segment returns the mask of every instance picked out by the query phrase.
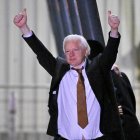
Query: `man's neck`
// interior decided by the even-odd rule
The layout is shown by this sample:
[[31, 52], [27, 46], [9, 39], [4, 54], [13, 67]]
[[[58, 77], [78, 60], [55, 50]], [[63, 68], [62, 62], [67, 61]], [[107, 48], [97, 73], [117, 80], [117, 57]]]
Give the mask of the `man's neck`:
[[76, 66], [74, 66], [70, 65], [71, 69], [72, 67], [76, 69], [81, 69], [83, 66], [85, 68], [86, 63], [86, 59], [84, 59], [84, 61], [80, 64]]

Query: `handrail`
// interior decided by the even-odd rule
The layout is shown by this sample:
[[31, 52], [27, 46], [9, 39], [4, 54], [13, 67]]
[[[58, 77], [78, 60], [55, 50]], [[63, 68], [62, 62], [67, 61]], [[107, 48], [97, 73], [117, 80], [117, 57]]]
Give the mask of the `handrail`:
[[49, 89], [49, 87], [50, 89], [49, 84], [43, 84], [39, 85], [35, 84], [30, 84], [26, 85], [28, 84], [24, 85], [20, 85], [22, 84], [16, 85], [18, 84], [12, 85], [8, 85], [4, 84], [6, 85], [2, 84], [4, 85], [0, 85], [0, 89], [35, 89], [33, 88], [37, 89], [35, 88], [40, 89]]
[[[31, 89], [35, 88], [40, 89], [49, 89], [50, 87], [50, 85], [48, 84], [27, 84], [29, 85], [25, 84], [21, 85], [22, 84], [12, 84], [14, 85], [10, 84], [12, 85], [2, 84], [4, 85], [0, 85], [0, 89], [23, 89], [23, 88], [27, 89]], [[140, 86], [133, 86], [131, 87], [135, 90], [140, 90]]]

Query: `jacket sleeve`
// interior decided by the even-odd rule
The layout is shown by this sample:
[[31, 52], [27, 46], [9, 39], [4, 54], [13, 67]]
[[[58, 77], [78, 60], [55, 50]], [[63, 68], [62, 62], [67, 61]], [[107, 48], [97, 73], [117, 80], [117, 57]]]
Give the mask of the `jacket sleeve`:
[[99, 61], [101, 68], [104, 72], [110, 72], [111, 69], [113, 64], [115, 63], [118, 51], [119, 44], [120, 42], [120, 38], [121, 38], [120, 34], [118, 34], [118, 38], [114, 38], [110, 36], [110, 32], [109, 34], [109, 38], [107, 44], [107, 45], [104, 50], [100, 57]]
[[23, 38], [30, 47], [32, 50], [37, 56], [37, 58], [42, 67], [52, 76], [54, 75], [56, 63], [56, 58], [54, 58], [54, 57], [42, 43], [36, 36], [33, 32], [32, 36], [25, 38], [24, 36]]
[[133, 90], [133, 89], [129, 80], [129, 79], [125, 73], [121, 72], [122, 76], [126, 83], [129, 88], [129, 93], [128, 91], [130, 98], [131, 96], [131, 101], [135, 112], [136, 114], [136, 101], [135, 96]]

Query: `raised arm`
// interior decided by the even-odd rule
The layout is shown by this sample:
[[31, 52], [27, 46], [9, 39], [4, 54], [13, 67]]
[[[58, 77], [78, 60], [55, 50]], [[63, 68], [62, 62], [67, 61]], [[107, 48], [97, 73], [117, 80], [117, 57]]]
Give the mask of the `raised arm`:
[[26, 9], [25, 9], [17, 15], [15, 16], [13, 21], [15, 25], [19, 28], [23, 35], [24, 40], [25, 40], [30, 47], [37, 56], [39, 62], [48, 72], [52, 77], [53, 75], [55, 70], [56, 60], [53, 56], [42, 43], [35, 35], [30, 29], [28, 25], [27, 24], [27, 16]]
[[111, 14], [111, 11], [108, 11], [108, 23], [111, 29], [110, 33], [109, 34], [109, 38], [107, 44], [107, 45], [104, 50], [101, 56], [100, 61], [100, 65], [103, 71], [106, 72], [110, 72], [112, 65], [115, 63], [117, 55], [119, 43], [120, 43], [120, 35], [118, 31], [118, 29], [120, 22], [119, 18], [116, 16]]

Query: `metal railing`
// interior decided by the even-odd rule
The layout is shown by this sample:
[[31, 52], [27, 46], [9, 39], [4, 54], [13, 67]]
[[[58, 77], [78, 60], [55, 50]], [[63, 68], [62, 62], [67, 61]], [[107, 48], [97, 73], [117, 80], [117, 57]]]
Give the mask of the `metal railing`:
[[[3, 112], [0, 113], [0, 118], [1, 120], [5, 120], [6, 123], [0, 123], [0, 124], [0, 139], [3, 135], [1, 137], [1, 134], [5, 134], [4, 133], [7, 135], [7, 139], [4, 140], [14, 140], [19, 139], [17, 140], [21, 140], [23, 139], [19, 137], [26, 137], [24, 136], [20, 136], [23, 134], [27, 135], [31, 134], [32, 136], [31, 135], [32, 138], [27, 138], [27, 140], [30, 140], [35, 139], [34, 136], [34, 135], [38, 134], [38, 136], [42, 134], [42, 138], [37, 138], [37, 136], [36, 135], [36, 140], [43, 139], [41, 140], [45, 140], [47, 138], [48, 140], [52, 138], [50, 137], [44, 136], [47, 126], [47, 121], [45, 120], [48, 120], [49, 116], [47, 116], [47, 108], [46, 106], [48, 97], [46, 96], [48, 95], [47, 93], [49, 89], [49, 85], [45, 84], [39, 85], [35, 85], [29, 84], [31, 85], [0, 85], [0, 102], [0, 106], [4, 106]], [[140, 90], [140, 86], [135, 86], [133, 87], [135, 94], [136, 92], [136, 96], [138, 103], [137, 105], [139, 109], [140, 107], [140, 94], [139, 96]], [[46, 117], [39, 118], [38, 115], [40, 115], [42, 112], [40, 114], [38, 110], [39, 104], [42, 104], [42, 108], [46, 107], [43, 113]], [[19, 126], [17, 123], [17, 119], [16, 121], [18, 114], [20, 117], [18, 110], [23, 116], [22, 115], [22, 119], [19, 120]], [[25, 117], [24, 115], [27, 114], [25, 115], [29, 114], [27, 112], [34, 113], [32, 114], [37, 115], [33, 117], [35, 118], [31, 118], [32, 116]], [[25, 124], [24, 125], [25, 119], [34, 120], [33, 122], [27, 125], [27, 123]], [[23, 106], [26, 104], [31, 105], [35, 108], [32, 110], [27, 107], [29, 106]], [[30, 99], [28, 98], [29, 94], [33, 94], [36, 96], [31, 96]], [[25, 93], [28, 92], [30, 93], [24, 96]], [[38, 98], [42, 96], [42, 100]], [[18, 97], [18, 96], [22, 94], [22, 96]], [[5, 95], [1, 93], [3, 93], [4, 91]], [[22, 106], [20, 107], [18, 109], [18, 106]], [[44, 122], [42, 123], [38, 124], [40, 123], [38, 122]], [[138, 113], [139, 115], [140, 113], [140, 112]], [[43, 124], [46, 123], [45, 125]], [[45, 98], [44, 96], [45, 94]], [[25, 112], [26, 109], [26, 113]]]
[[[28, 132], [28, 137], [34, 137], [35, 134], [45, 134], [47, 126], [47, 121], [49, 118], [47, 111], [47, 103], [48, 95], [47, 93], [49, 89], [49, 85], [46, 84], [42, 85], [35, 85], [29, 84], [31, 85], [0, 85], [0, 106], [1, 106], [3, 110], [0, 114], [0, 118], [3, 122], [0, 123], [0, 134], [2, 134], [0, 138], [3, 136], [7, 137], [4, 139], [9, 140], [14, 140], [18, 139], [19, 140], [19, 137], [25, 137], [21, 135], [23, 134], [22, 133], [26, 135]], [[43, 111], [39, 111], [40, 104], [41, 106], [42, 104]], [[28, 119], [33, 122], [28, 123], [27, 119]], [[33, 95], [29, 98], [28, 99], [29, 94]], [[45, 136], [49, 139], [51, 138], [45, 135]], [[38, 98], [39, 96], [43, 98], [39, 99]], [[30, 133], [33, 136], [29, 136]], [[37, 136], [35, 140], [38, 140]], [[26, 124], [23, 123], [26, 122]], [[42, 113], [43, 115], [40, 114]]]

